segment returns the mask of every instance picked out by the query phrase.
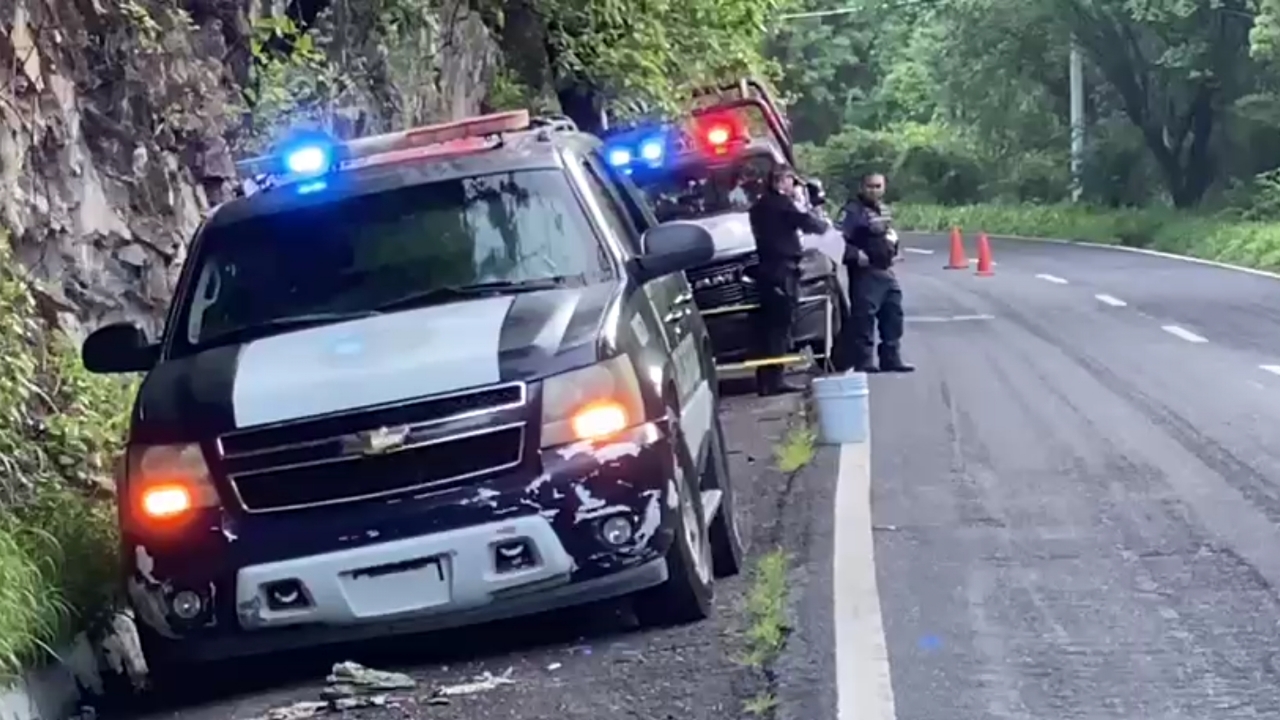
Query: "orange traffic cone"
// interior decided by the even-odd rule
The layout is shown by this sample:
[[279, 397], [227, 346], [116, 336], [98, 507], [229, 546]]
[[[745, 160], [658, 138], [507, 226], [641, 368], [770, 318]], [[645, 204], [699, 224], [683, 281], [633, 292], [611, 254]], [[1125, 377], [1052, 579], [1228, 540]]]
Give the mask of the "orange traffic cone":
[[956, 227], [951, 228], [950, 245], [950, 256], [948, 265], [945, 265], [946, 269], [968, 269], [969, 263], [965, 253], [960, 229]]
[[994, 275], [992, 257], [989, 241], [988, 237], [986, 233], [980, 233], [978, 239], [978, 258], [976, 275], [985, 277]]

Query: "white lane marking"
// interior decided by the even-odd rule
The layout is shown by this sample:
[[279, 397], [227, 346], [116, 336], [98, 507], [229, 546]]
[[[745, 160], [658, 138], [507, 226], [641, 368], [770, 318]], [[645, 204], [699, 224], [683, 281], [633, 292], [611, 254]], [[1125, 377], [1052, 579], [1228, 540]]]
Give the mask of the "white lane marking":
[[845, 444], [841, 447], [835, 503], [835, 524], [833, 581], [837, 699], [837, 720], [896, 720], [896, 711], [876, 577], [870, 491], [870, 442]]
[[1207, 339], [1178, 326], [1174, 325], [1166, 325], [1161, 328], [1167, 332], [1186, 341], [1194, 343], [1207, 343]]
[[1067, 280], [1053, 275], [1045, 274], [1038, 274], [1034, 277], [1056, 284], [1068, 284]]
[[1097, 294], [1094, 298], [1108, 305], [1115, 307], [1125, 307], [1127, 303], [1113, 296], [1105, 294]]
[[1260, 365], [1259, 368], [1265, 371], [1269, 372], [1273, 374], [1280, 375], [1280, 365]]
[[958, 315], [954, 316], [907, 316], [904, 321], [912, 323], [938, 323], [964, 321], [978, 321], [993, 320], [995, 316], [989, 315]]
[[906, 247], [908, 248], [903, 248], [903, 252], [916, 254], [929, 255], [934, 254], [934, 250], [922, 248]]

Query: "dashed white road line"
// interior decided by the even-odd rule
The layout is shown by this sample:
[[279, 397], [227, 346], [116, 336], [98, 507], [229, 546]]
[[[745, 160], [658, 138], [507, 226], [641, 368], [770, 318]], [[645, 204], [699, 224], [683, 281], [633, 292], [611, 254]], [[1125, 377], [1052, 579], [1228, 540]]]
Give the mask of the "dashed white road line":
[[870, 486], [870, 441], [842, 445], [840, 452], [835, 507], [834, 565], [833, 569], [837, 720], [896, 720], [896, 710], [877, 584], [872, 529]]
[[1165, 325], [1161, 328], [1167, 332], [1186, 341], [1194, 343], [1207, 343], [1207, 339], [1178, 326], [1174, 325]]
[[1280, 365], [1260, 365], [1260, 369], [1280, 376]]
[[1125, 307], [1127, 303], [1113, 296], [1105, 294], [1097, 294], [1094, 298], [1104, 303], [1113, 307]]
[[957, 315], [953, 316], [905, 316], [904, 321], [910, 323], [935, 323], [991, 320], [996, 319], [991, 315]]
[[926, 255], [930, 255], [934, 254], [934, 250], [930, 249], [922, 248], [908, 247], [903, 249], [904, 252], [916, 254]]
[[1045, 274], [1038, 274], [1034, 277], [1056, 284], [1068, 284], [1067, 280], [1053, 275]]

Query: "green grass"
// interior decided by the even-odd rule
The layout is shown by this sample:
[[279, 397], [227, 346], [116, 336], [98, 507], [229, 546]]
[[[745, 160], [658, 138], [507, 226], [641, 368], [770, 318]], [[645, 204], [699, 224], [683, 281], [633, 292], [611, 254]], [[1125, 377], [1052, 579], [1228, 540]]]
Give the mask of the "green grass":
[[25, 667], [48, 659], [52, 651], [105, 615], [116, 603], [118, 545], [113, 497], [109, 491], [112, 466], [120, 450], [135, 383], [90, 375], [81, 367], [76, 349], [65, 336], [39, 322], [28, 282], [10, 259], [7, 243], [0, 232], [0, 677], [16, 675]]
[[747, 596], [745, 609], [748, 622], [746, 633], [747, 649], [744, 661], [754, 667], [761, 667], [776, 658], [785, 644], [789, 630], [786, 620], [786, 608], [788, 597], [787, 575], [789, 559], [784, 550], [776, 549], [764, 555], [758, 560], [753, 572], [751, 586]]
[[780, 441], [774, 446], [774, 460], [779, 471], [788, 474], [797, 472], [811, 461], [815, 452], [816, 434], [813, 429], [806, 424], [800, 424], [790, 428]]
[[979, 232], [1084, 241], [1146, 248], [1261, 269], [1280, 271], [1280, 223], [1246, 222], [1223, 216], [1196, 214], [1164, 208], [1132, 209], [1102, 209], [1076, 205], [981, 205], [949, 207], [905, 202], [895, 206], [895, 221], [904, 230], [943, 231], [955, 226], [971, 236]]
[[778, 704], [778, 699], [774, 694], [763, 691], [746, 701], [743, 708], [744, 712], [751, 716], [762, 717], [767, 716], [775, 710]]

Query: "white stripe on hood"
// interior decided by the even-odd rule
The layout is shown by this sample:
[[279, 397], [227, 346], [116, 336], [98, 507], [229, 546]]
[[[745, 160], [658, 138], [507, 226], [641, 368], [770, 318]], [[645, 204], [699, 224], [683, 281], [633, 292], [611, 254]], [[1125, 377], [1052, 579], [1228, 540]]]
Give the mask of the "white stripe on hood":
[[499, 345], [504, 321], [513, 299], [510, 295], [432, 306], [288, 333], [253, 341], [241, 351], [232, 392], [236, 425], [241, 428], [342, 411], [499, 382]]

